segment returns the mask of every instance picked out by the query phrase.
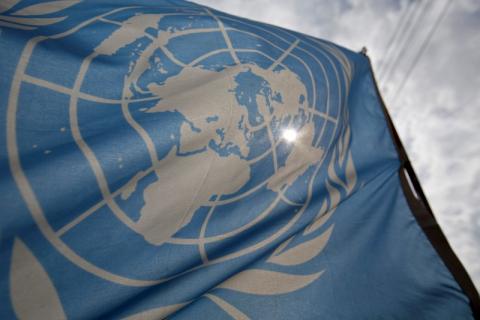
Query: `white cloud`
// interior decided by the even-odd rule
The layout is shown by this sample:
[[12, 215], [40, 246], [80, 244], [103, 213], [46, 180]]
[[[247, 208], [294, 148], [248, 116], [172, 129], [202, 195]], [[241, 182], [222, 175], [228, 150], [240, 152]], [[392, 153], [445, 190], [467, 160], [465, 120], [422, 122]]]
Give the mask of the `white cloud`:
[[[415, 32], [392, 77], [382, 85], [384, 97], [431, 205], [447, 237], [473, 278], [476, 285], [480, 288], [480, 211], [477, 207], [480, 203], [480, 98], [480, 54], [480, 2], [473, 0], [454, 1], [427, 49], [398, 98], [393, 100], [395, 93], [420, 45], [439, 14], [445, 1], [433, 1]], [[394, 31], [399, 18], [407, 6], [412, 4], [411, 0], [395, 1], [363, 0], [321, 1], [269, 0], [249, 1], [231, 0], [227, 1], [213, 0], [202, 0], [197, 2], [234, 14], [284, 27], [329, 40], [354, 50], [360, 50], [362, 46], [367, 46], [375, 70], [385, 61], [385, 47]]]

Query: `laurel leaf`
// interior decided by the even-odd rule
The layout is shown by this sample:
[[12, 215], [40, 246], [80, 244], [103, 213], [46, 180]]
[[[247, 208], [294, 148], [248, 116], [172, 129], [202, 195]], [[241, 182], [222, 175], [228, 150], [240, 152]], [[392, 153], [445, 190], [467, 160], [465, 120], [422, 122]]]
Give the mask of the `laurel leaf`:
[[336, 207], [340, 203], [341, 197], [340, 191], [338, 189], [331, 185], [329, 181], [326, 182], [327, 189], [329, 193], [330, 199], [330, 208], [332, 208]]
[[261, 295], [270, 295], [288, 293], [302, 288], [308, 285], [320, 277], [323, 271], [308, 275], [297, 275], [272, 271], [259, 269], [248, 269], [237, 274], [219, 285], [218, 288], [229, 289], [245, 293]]
[[0, 2], [0, 12], [4, 12], [7, 11], [12, 8], [18, 3], [22, 0], [3, 0], [1, 1]]
[[28, 18], [20, 17], [2, 16], [1, 19], [5, 21], [22, 24], [34, 26], [41, 26], [53, 24], [61, 21], [65, 19], [67, 17], [47, 18]]
[[249, 317], [232, 305], [224, 300], [212, 294], [206, 294], [205, 296], [215, 303], [235, 320], [246, 320], [250, 319]]
[[350, 138], [350, 128], [351, 127], [347, 126], [345, 132], [343, 136], [343, 139], [340, 139], [339, 144], [339, 164], [341, 165], [344, 163], [345, 155], [348, 149]]
[[80, 0], [60, 0], [58, 1], [54, 1], [37, 4], [26, 7], [12, 13], [12, 15], [26, 16], [35, 15], [44, 15], [54, 13], [63, 10], [80, 2]]
[[270, 257], [267, 261], [268, 262], [286, 266], [289, 266], [302, 264], [312, 259], [318, 255], [325, 247], [331, 235], [334, 226], [332, 225], [324, 232], [320, 235], [308, 241], [302, 243], [282, 253], [275, 256]]
[[279, 245], [272, 254], [271, 256], [275, 256], [279, 254], [283, 251], [294, 238], [294, 236], [291, 237]]
[[177, 311], [184, 306], [188, 304], [188, 301], [187, 303], [175, 304], [148, 310], [123, 318], [123, 320], [152, 320], [163, 319], [175, 312]]
[[327, 204], [327, 200], [324, 200], [324, 201], [321, 208], [319, 212], [315, 218], [310, 225], [309, 224], [302, 234], [307, 235], [315, 231], [321, 227], [326, 222], [327, 222], [332, 215], [335, 210], [335, 208], [334, 208], [327, 212], [327, 208], [328, 208]]
[[357, 176], [352, 157], [352, 155], [351, 151], [348, 152], [346, 169], [347, 189], [347, 193], [351, 193], [357, 182]]
[[328, 170], [328, 176], [330, 179], [330, 180], [339, 185], [346, 190], [347, 190], [348, 187], [347, 186], [338, 176], [335, 168], [335, 164], [337, 160], [337, 159], [334, 152], [330, 163], [327, 170]]
[[[13, 23], [11, 23], [3, 21], [0, 20], [0, 27], [7, 27], [16, 29], [27, 30], [32, 30], [36, 29], [36, 27], [21, 25]], [[2, 19], [2, 17], [0, 14], [0, 19]]]
[[21, 240], [17, 238], [14, 243], [13, 250], [10, 273], [10, 279], [11, 287], [10, 291], [13, 307], [16, 314], [19, 319], [65, 319], [66, 316], [55, 288], [46, 272], [40, 263], [29, 249]]

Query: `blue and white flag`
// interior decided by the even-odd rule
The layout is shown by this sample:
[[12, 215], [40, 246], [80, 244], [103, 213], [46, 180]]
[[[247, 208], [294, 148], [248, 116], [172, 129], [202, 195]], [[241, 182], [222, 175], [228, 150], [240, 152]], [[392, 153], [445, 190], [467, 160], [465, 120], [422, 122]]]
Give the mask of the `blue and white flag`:
[[378, 93], [367, 57], [326, 41], [273, 26], [244, 19], [184, 1], [110, 0], [39, 1], [1, 0], [0, 9], [0, 319], [375, 319], [471, 319], [479, 315], [479, 298], [472, 283], [435, 222]]

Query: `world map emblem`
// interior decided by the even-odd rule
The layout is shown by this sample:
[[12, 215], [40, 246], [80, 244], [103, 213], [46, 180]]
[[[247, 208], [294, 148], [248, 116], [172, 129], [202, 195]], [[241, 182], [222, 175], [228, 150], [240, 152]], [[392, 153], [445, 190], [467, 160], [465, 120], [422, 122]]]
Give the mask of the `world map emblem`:
[[[192, 277], [206, 286], [213, 281], [204, 277], [212, 270], [231, 270], [230, 280], [219, 281], [216, 286], [250, 294], [272, 295], [299, 290], [320, 277], [323, 269], [304, 275], [289, 274], [288, 269], [275, 270], [275, 266], [287, 267], [305, 264], [322, 253], [334, 229], [334, 224], [326, 225], [339, 203], [357, 187], [356, 171], [350, 150], [351, 138], [346, 104], [353, 67], [343, 52], [332, 44], [275, 27], [242, 19], [202, 7], [132, 7], [120, 8], [89, 17], [59, 33], [35, 37], [27, 43], [17, 68], [9, 99], [7, 134], [10, 162], [14, 177], [36, 224], [50, 244], [71, 262], [86, 272], [119, 285], [142, 287], [166, 284], [176, 279]], [[53, 173], [22, 159], [22, 155], [33, 154], [59, 166]], [[183, 287], [183, 291], [174, 294], [175, 307], [188, 302], [196, 289]], [[73, 46], [80, 57], [67, 54], [54, 61], [46, 56], [54, 50], [67, 51]], [[212, 294], [209, 299], [233, 312], [240, 312]], [[61, 74], [49, 74], [49, 62], [66, 70]], [[253, 261], [261, 262], [238, 273], [232, 271]], [[26, 103], [34, 95], [38, 103]]]

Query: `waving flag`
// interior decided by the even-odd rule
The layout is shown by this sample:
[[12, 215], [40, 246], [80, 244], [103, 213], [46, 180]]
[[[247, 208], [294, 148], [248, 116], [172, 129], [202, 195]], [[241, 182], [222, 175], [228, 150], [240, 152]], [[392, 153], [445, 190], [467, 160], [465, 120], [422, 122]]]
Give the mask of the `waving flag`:
[[479, 316], [479, 295], [436, 224], [378, 93], [367, 57], [323, 40], [230, 15], [185, 1], [63, 1], [41, 2], [7, 0], [0, 3], [0, 319], [24, 319], [227, 319], [469, 319]]

